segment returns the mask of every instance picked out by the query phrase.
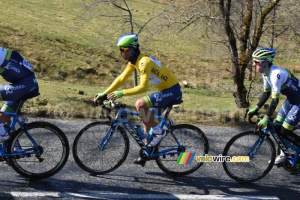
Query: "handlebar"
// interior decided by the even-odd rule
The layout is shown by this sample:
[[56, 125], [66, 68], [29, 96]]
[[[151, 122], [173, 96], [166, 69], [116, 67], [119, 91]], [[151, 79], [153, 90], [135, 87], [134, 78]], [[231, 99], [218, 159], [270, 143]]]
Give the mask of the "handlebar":
[[[253, 113], [255, 114], [249, 115], [248, 115], [249, 109], [246, 109], [244, 118], [244, 122], [248, 116], [248, 119], [247, 121], [252, 124], [257, 124], [259, 120], [259, 116], [260, 117], [258, 113], [258, 112]], [[255, 116], [258, 116], [258, 119], [255, 121], [254, 121], [251, 119]]]
[[[102, 119], [108, 118], [110, 122], [111, 121], [111, 117], [110, 114], [113, 110], [117, 110], [121, 108], [126, 108], [126, 104], [124, 104], [116, 102], [110, 100], [110, 101], [105, 102], [101, 102], [100, 104], [96, 102], [96, 106], [100, 105], [102, 109], [100, 117]], [[104, 112], [105, 110], [106, 114]]]
[[[248, 113], [249, 109], [246, 109], [245, 115], [244, 117], [244, 121], [248, 116], [248, 120], [247, 121], [252, 124], [256, 124], [256, 128], [262, 129], [260, 128], [262, 127], [258, 127], [258, 122], [265, 116], [261, 114], [259, 114], [256, 110], [256, 112], [250, 115], [248, 115]], [[279, 123], [273, 122], [274, 118], [271, 117], [269, 120], [268, 127], [269, 125], [271, 126], [282, 125]], [[254, 122], [252, 118], [255, 116], [257, 116], [257, 120], [255, 121]]]
[[[99, 105], [104, 109], [110, 109], [110, 111], [122, 108], [126, 108], [126, 104], [124, 104], [116, 102], [109, 100], [111, 101], [103, 102]], [[108, 106], [110, 107], [107, 107]]]

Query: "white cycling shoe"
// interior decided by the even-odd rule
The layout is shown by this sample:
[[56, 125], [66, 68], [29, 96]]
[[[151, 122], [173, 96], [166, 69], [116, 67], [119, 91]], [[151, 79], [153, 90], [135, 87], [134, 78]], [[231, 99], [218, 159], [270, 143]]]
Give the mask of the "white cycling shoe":
[[162, 134], [154, 134], [153, 137], [152, 141], [146, 146], [148, 146], [153, 147], [157, 145], [166, 135], [166, 131], [163, 130]]
[[284, 155], [280, 155], [278, 156], [277, 156], [275, 160], [274, 165], [277, 165], [283, 162], [286, 158], [286, 156]]

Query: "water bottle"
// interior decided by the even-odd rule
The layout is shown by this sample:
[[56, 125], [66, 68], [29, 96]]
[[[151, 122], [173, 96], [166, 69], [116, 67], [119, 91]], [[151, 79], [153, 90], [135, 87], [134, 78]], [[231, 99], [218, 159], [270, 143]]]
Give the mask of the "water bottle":
[[153, 139], [153, 129], [151, 128], [147, 137], [147, 140], [149, 144]]
[[135, 125], [135, 127], [134, 128], [141, 140], [145, 139], [147, 136], [143, 130], [140, 125]]

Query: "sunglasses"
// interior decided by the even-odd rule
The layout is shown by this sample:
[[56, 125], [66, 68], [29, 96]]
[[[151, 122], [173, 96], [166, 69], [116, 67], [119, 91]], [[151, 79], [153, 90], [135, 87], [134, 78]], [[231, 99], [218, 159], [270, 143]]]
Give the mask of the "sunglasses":
[[264, 62], [261, 60], [253, 60], [255, 64], [260, 63]]
[[129, 51], [129, 48], [124, 47], [120, 47], [119, 50], [120, 52]]

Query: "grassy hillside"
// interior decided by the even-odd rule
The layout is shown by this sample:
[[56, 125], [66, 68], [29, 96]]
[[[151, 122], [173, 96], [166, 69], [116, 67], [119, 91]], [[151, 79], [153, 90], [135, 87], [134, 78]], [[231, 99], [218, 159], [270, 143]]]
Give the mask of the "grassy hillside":
[[[54, 0], [50, 1], [42, 0], [29, 0], [23, 1], [11, 0], [0, 2], [1, 9], [0, 22], [0, 46], [18, 51], [34, 65], [40, 86], [41, 94], [38, 98], [29, 101], [24, 110], [26, 113], [41, 116], [81, 118], [90, 116], [94, 109], [91, 101], [95, 93], [103, 91], [122, 71], [126, 63], [122, 61], [115, 45], [117, 40], [120, 35], [130, 31], [128, 27], [122, 27], [121, 19], [115, 21], [108, 18], [95, 17], [95, 14], [100, 13], [97, 6], [91, 6], [89, 12], [83, 9], [85, 1], [77, 0]], [[230, 118], [234, 119], [241, 111], [236, 110], [234, 100], [231, 94], [232, 82], [230, 73], [231, 65], [225, 48], [215, 49], [211, 42], [186, 32], [178, 35], [171, 30], [165, 30], [164, 34], [160, 33], [152, 36], [147, 30], [140, 34], [141, 50], [163, 62], [178, 76], [181, 84], [186, 80], [189, 87], [184, 89], [184, 102], [174, 114], [175, 118], [182, 121], [198, 123], [207, 123], [211, 124], [220, 123]], [[164, 5], [150, 0], [129, 0], [135, 22], [140, 25], [144, 24], [150, 18], [164, 9]], [[299, 72], [299, 61], [293, 59], [278, 59], [278, 64], [289, 68], [295, 72]], [[130, 105], [134, 105], [135, 97], [130, 97], [121, 100]], [[255, 103], [259, 86], [253, 89], [253, 99]], [[132, 81], [128, 81], [124, 87], [132, 87]], [[257, 80], [254, 86], [260, 85], [261, 81]], [[84, 95], [80, 95], [77, 91], [84, 91]], [[285, 58], [285, 55], [278, 55], [279, 58]], [[109, 5], [106, 10], [110, 11]], [[154, 89], [150, 88], [150, 92]]]

